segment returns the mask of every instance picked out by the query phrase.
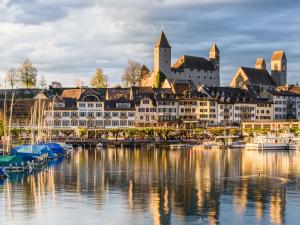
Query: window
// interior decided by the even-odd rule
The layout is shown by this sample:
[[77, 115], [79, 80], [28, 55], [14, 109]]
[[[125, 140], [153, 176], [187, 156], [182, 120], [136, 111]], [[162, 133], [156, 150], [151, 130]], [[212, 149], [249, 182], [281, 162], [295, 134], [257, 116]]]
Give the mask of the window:
[[69, 115], [69, 112], [63, 112], [62, 115], [64, 117], [69, 117], [70, 113]]
[[98, 108], [102, 107], [102, 103], [96, 103], [96, 107]]
[[124, 127], [127, 126], [127, 120], [120, 120], [120, 126]]
[[118, 117], [119, 116], [119, 112], [113, 112], [112, 115], [114, 117]]
[[133, 112], [129, 112], [128, 115], [130, 117], [134, 117], [135, 115], [135, 113]]
[[71, 112], [71, 117], [77, 117], [78, 115], [78, 113], [76, 112]]
[[149, 100], [143, 100], [143, 104], [149, 104]]
[[79, 126], [83, 127], [86, 126], [86, 121], [84, 120], [79, 120]]
[[86, 107], [86, 104], [84, 103], [79, 103], [79, 107]]
[[127, 117], [127, 113], [125, 112], [121, 112], [120, 115], [120, 117]]
[[78, 126], [78, 120], [72, 120], [71, 122], [71, 126]]
[[96, 117], [102, 117], [102, 112], [96, 112]]
[[66, 127], [69, 126], [70, 126], [70, 121], [66, 120], [63, 120], [62, 122], [62, 126]]
[[116, 126], [114, 127], [119, 126], [119, 121], [117, 120], [112, 120], [112, 126]]
[[92, 112], [88, 112], [87, 115], [89, 117], [93, 117], [94, 115], [94, 113]]
[[94, 104], [92, 103], [88, 103], [88, 107], [91, 108], [95, 107], [94, 106]]
[[86, 116], [86, 112], [79, 112], [79, 116], [81, 117], [85, 117]]

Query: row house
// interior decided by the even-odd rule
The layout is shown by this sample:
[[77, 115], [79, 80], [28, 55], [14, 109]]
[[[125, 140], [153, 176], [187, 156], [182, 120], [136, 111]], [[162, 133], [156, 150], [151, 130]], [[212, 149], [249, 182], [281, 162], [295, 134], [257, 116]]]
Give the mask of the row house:
[[228, 87], [211, 87], [201, 86], [197, 89], [189, 82], [175, 81], [170, 83], [170, 88], [133, 87], [131, 88], [107, 88], [63, 89], [59, 92], [53, 93], [50, 90], [41, 92], [34, 96], [33, 100], [36, 102], [46, 102], [44, 113], [44, 126], [60, 129], [69, 129], [86, 128], [90, 129], [111, 128], [144, 127], [160, 127], [191, 128], [222, 125], [238, 125], [246, 121], [265, 121], [294, 119], [298, 119], [300, 114], [299, 94], [288, 91], [266, 90], [262, 92], [260, 96], [255, 96], [251, 92], [244, 89]]

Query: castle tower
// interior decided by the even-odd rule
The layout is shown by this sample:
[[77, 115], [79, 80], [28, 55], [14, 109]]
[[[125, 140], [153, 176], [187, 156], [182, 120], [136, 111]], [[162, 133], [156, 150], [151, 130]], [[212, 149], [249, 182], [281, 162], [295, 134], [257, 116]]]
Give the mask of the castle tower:
[[209, 54], [209, 58], [213, 65], [217, 73], [217, 77], [216, 86], [220, 86], [220, 51], [215, 43], [214, 43], [211, 48]]
[[154, 50], [154, 72], [155, 74], [159, 72], [160, 71], [167, 75], [170, 75], [171, 73], [171, 46], [170, 46], [166, 37], [163, 31], [162, 31], [156, 43]]
[[261, 69], [266, 70], [266, 66], [265, 59], [263, 58], [257, 58], [255, 66], [256, 69]]
[[209, 55], [210, 60], [213, 64], [216, 70], [219, 70], [220, 68], [220, 51], [217, 46], [216, 44], [213, 44], [210, 50]]
[[275, 51], [272, 56], [271, 63], [271, 75], [274, 81], [278, 86], [281, 85], [286, 85], [287, 83], [287, 60], [286, 55], [284, 51]]

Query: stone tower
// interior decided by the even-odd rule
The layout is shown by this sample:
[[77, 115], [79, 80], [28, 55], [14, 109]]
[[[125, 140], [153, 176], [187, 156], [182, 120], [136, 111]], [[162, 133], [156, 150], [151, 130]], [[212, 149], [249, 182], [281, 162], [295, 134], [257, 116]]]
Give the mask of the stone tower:
[[272, 56], [271, 63], [271, 75], [274, 81], [278, 86], [287, 84], [287, 60], [286, 55], [284, 51], [275, 51]]
[[215, 69], [218, 70], [220, 69], [220, 51], [217, 46], [216, 44], [213, 44], [210, 50], [209, 56], [210, 60], [213, 64]]
[[171, 73], [171, 46], [170, 46], [166, 37], [163, 31], [162, 31], [156, 43], [154, 50], [154, 73], [156, 74], [160, 71], [164, 73], [166, 75], [170, 75]]
[[265, 59], [263, 58], [257, 58], [255, 66], [256, 69], [261, 69], [266, 70], [266, 66]]
[[215, 69], [217, 74], [216, 75], [216, 86], [220, 86], [220, 51], [215, 43], [214, 43], [211, 48], [209, 54], [209, 58], [213, 65]]

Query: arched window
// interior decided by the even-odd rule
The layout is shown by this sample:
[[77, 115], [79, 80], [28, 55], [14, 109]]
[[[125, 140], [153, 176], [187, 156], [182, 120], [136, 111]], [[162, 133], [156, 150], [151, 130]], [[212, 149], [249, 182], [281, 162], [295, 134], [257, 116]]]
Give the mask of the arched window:
[[84, 97], [83, 96], [83, 101], [90, 102], [99, 101], [98, 97], [93, 95], [88, 95]]

